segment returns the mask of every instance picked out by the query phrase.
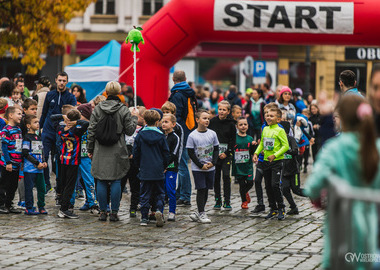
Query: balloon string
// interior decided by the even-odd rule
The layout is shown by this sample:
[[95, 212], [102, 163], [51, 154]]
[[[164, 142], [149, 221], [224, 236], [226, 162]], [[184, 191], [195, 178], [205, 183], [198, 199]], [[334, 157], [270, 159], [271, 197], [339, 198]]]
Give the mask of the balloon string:
[[133, 44], [134, 50], [134, 105], [136, 109], [137, 107], [137, 85], [136, 81], [137, 79], [136, 70], [136, 46], [137, 45]]

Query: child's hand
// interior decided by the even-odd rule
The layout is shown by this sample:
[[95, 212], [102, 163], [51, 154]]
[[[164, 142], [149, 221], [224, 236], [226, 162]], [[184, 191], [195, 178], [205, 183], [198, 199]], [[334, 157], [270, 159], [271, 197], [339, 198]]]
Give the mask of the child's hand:
[[257, 163], [258, 161], [258, 157], [256, 153], [255, 153], [253, 157], [253, 162]]
[[88, 156], [91, 160], [93, 158], [93, 154], [92, 153], [88, 153]]
[[200, 169], [204, 170], [208, 170], [209, 168], [208, 169], [208, 164], [204, 164], [202, 168]]
[[227, 157], [225, 153], [223, 153], [219, 155], [219, 159], [225, 159]]
[[296, 122], [296, 126], [301, 127], [301, 123], [302, 122], [298, 121]]
[[8, 164], [7, 166], [6, 164], [6, 170], [11, 172], [12, 170], [12, 164]]
[[315, 138], [311, 138], [310, 141], [310, 145], [316, 144], [315, 143]]
[[208, 167], [208, 169], [212, 168], [214, 166], [213, 163], [209, 162], [206, 164]]
[[277, 157], [275, 155], [271, 155], [268, 157], [268, 161], [271, 162]]
[[43, 169], [44, 167], [45, 166], [41, 163], [40, 162], [37, 166], [38, 169]]
[[258, 142], [254, 141], [252, 141], [252, 145], [258, 145]]
[[46, 167], [48, 166], [46, 162], [43, 163], [44, 168], [48, 168]]

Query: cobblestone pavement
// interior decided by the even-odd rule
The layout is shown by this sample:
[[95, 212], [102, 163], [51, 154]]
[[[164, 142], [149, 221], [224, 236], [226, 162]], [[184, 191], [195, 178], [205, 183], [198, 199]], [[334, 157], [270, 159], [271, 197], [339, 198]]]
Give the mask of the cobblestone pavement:
[[[250, 205], [250, 210], [241, 210], [237, 184], [232, 184], [232, 212], [212, 210], [214, 199], [210, 196], [206, 208], [212, 223], [203, 225], [191, 222], [188, 216], [196, 208], [194, 191], [192, 207], [177, 207], [177, 221], [168, 223], [162, 228], [158, 228], [153, 224], [143, 227], [139, 226], [139, 218], [128, 218], [129, 195], [123, 197], [120, 213], [121, 221], [116, 223], [102, 222], [88, 212], [75, 211], [81, 217], [76, 220], [61, 219], [56, 216], [58, 208], [54, 206], [54, 193], [47, 194], [47, 208], [49, 216], [0, 215], [0, 268], [5, 269], [118, 269], [167, 269], [171, 268], [186, 269], [319, 269], [321, 258], [323, 241], [322, 236], [323, 212], [313, 209], [307, 198], [295, 197], [301, 214], [297, 216], [288, 216], [282, 221], [264, 219], [264, 215], [251, 217], [249, 211], [256, 205], [254, 187], [250, 192], [253, 201]], [[82, 205], [84, 201], [77, 201], [76, 209]]]

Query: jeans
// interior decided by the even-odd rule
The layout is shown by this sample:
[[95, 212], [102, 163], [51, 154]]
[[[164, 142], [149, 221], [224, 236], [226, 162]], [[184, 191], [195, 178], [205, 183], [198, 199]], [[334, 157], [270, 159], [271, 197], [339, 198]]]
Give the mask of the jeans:
[[165, 183], [166, 193], [169, 199], [169, 212], [170, 212], [175, 214], [176, 208], [176, 186], [177, 172], [169, 171], [168, 170], [165, 174], [166, 180], [165, 178]]
[[151, 199], [156, 202], [156, 209], [152, 209], [159, 211], [163, 213], [164, 208], [165, 192], [164, 180], [141, 180], [140, 190], [141, 192], [140, 198], [141, 210], [142, 219], [148, 219], [148, 215], [150, 206], [150, 200], [153, 194], [156, 197]]
[[114, 213], [119, 211], [120, 203], [121, 189], [120, 180], [109, 180], [111, 181], [103, 180], [98, 180], [97, 178], [97, 195], [98, 197], [100, 210], [106, 212], [107, 210], [107, 194], [108, 194], [107, 190], [109, 185], [110, 185], [111, 205], [111, 209]]
[[32, 173], [24, 172], [25, 197], [25, 198], [26, 209], [32, 209], [34, 205], [33, 190], [34, 185], [36, 186], [37, 192], [38, 203], [37, 204], [38, 208], [43, 208], [45, 205], [45, 194], [46, 190], [45, 183], [43, 175], [43, 173]]
[[[81, 163], [79, 166], [79, 170], [77, 179], [77, 183], [81, 177], [83, 180], [85, 193], [86, 195], [86, 204], [88, 204], [90, 208], [91, 207], [95, 205], [95, 194], [94, 196], [95, 190], [95, 185], [93, 176], [91, 174], [91, 159], [87, 157], [81, 159]], [[73, 196], [71, 200], [71, 204], [74, 205], [75, 201], [75, 192], [74, 190]]]
[[190, 176], [188, 168], [188, 162], [189, 158], [188, 153], [186, 148], [184, 148], [182, 154], [179, 165], [178, 177], [177, 198], [178, 198], [185, 201], [190, 201], [191, 199], [191, 191], [192, 189]]

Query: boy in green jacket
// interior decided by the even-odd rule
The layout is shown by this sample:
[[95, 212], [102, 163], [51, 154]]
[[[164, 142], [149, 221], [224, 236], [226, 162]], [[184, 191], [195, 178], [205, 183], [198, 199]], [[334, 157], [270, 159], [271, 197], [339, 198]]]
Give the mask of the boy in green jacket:
[[269, 219], [277, 215], [279, 221], [285, 219], [285, 207], [281, 187], [281, 181], [282, 175], [284, 154], [289, 148], [289, 146], [286, 134], [283, 128], [279, 127], [278, 124], [281, 120], [282, 114], [281, 110], [277, 108], [271, 108], [264, 117], [268, 125], [263, 130], [260, 143], [254, 155], [253, 159], [254, 163], [258, 161], [258, 155], [264, 150], [263, 172], [267, 195], [270, 207], [270, 213], [264, 218]]

